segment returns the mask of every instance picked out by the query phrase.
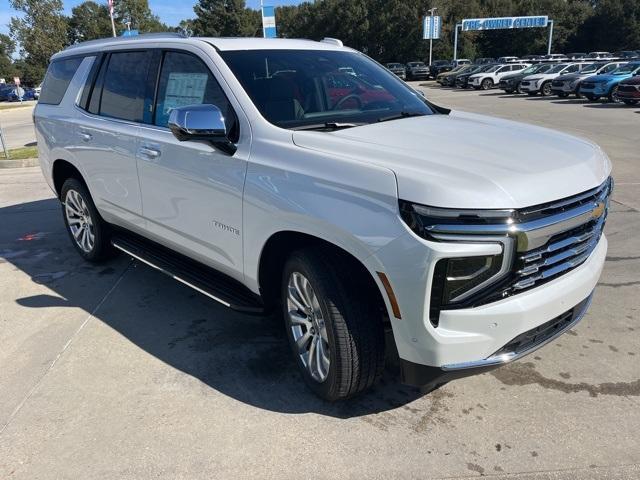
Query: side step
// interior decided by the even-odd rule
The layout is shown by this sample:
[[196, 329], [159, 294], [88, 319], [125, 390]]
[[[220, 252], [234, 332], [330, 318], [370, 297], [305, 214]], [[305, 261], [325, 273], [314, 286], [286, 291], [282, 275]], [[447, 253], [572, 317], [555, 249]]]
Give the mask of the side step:
[[227, 307], [240, 312], [259, 315], [266, 313], [265, 308], [259, 296], [252, 292], [239, 282], [219, 272], [196, 261], [137, 235], [118, 232], [112, 237], [111, 244], [117, 249], [165, 274]]

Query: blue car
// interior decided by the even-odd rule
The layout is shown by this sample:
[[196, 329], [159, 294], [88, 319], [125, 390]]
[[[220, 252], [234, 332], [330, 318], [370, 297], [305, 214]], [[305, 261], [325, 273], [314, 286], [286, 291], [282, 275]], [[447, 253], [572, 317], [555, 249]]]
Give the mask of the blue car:
[[612, 72], [608, 74], [593, 76], [589, 77], [582, 82], [578, 92], [590, 101], [597, 101], [603, 97], [607, 97], [612, 102], [618, 102], [619, 100], [617, 95], [618, 85], [621, 81], [640, 74], [640, 61], [634, 61], [621, 66]]

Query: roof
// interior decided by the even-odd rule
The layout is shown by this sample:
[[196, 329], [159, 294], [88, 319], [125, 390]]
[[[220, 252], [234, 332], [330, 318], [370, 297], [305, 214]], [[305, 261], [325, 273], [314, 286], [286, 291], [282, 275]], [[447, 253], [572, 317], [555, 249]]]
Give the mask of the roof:
[[283, 50], [287, 49], [296, 50], [325, 50], [332, 51], [343, 50], [342, 42], [334, 39], [326, 39], [322, 41], [315, 41], [302, 39], [256, 38], [246, 37], [242, 38], [226, 37], [187, 37], [181, 34], [168, 32], [170, 33], [157, 33], [126, 37], [111, 37], [84, 42], [72, 45], [52, 57], [91, 53], [116, 46], [128, 46], [133, 47], [166, 41], [182, 43], [207, 42], [220, 51], [243, 50], [261, 50], [278, 49]]

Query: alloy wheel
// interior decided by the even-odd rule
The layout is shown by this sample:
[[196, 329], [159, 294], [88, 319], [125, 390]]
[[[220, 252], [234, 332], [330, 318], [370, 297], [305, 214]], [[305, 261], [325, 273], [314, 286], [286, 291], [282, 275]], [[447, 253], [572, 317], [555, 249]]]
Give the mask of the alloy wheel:
[[291, 332], [299, 356], [304, 366], [313, 379], [320, 383], [324, 382], [329, 374], [330, 360], [330, 354], [326, 324], [323, 316], [318, 298], [308, 279], [299, 272], [292, 272], [289, 278], [287, 286], [287, 325]]
[[94, 249], [95, 241], [95, 231], [92, 218], [86, 203], [81, 194], [75, 190], [69, 189], [66, 195], [64, 206], [64, 211], [69, 229], [76, 243], [81, 250], [86, 253], [90, 253]]

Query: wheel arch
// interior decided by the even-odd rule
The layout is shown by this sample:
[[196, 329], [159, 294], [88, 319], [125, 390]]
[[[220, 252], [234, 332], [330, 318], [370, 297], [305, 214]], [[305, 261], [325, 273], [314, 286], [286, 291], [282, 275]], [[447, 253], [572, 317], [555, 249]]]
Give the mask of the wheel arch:
[[272, 234], [265, 243], [260, 254], [258, 265], [258, 287], [266, 305], [272, 307], [277, 304], [279, 299], [282, 275], [286, 261], [291, 252], [304, 248], [321, 248], [329, 251], [346, 262], [350, 263], [354, 273], [354, 277], [372, 293], [379, 307], [384, 314], [385, 320], [388, 319], [388, 312], [381, 284], [376, 279], [370, 270], [353, 254], [342, 247], [314, 235], [290, 230], [284, 230]]
[[87, 184], [82, 174], [78, 168], [69, 161], [62, 159], [57, 159], [53, 162], [52, 173], [52, 178], [54, 189], [59, 199], [60, 197], [63, 184], [69, 178], [75, 178], [84, 184], [88, 188]]

